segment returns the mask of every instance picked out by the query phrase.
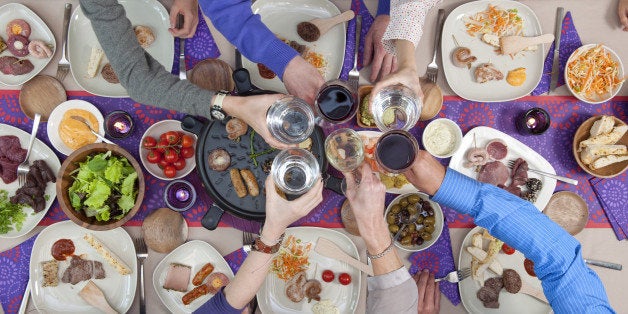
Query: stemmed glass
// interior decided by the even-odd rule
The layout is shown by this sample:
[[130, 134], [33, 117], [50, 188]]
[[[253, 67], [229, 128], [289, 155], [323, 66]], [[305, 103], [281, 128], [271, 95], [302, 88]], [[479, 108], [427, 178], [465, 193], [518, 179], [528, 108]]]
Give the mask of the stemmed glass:
[[[353, 129], [343, 128], [334, 131], [328, 135], [325, 141], [325, 152], [327, 159], [333, 167], [342, 172], [352, 172], [357, 181], [360, 176], [357, 170], [364, 160], [364, 150], [363, 143], [359, 135]], [[341, 185], [341, 189], [344, 195], [346, 192], [346, 178], [343, 178]]]
[[340, 124], [346, 122], [355, 116], [358, 106], [357, 91], [345, 81], [337, 79], [326, 82], [319, 91], [315, 99], [315, 108], [317, 113], [319, 125], [323, 127], [331, 125]]

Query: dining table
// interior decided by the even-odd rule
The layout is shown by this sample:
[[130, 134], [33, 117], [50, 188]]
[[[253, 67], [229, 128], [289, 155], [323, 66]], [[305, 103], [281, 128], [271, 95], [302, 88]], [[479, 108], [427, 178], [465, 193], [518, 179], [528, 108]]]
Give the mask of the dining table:
[[[554, 91], [535, 93], [516, 100], [492, 103], [466, 100], [456, 95], [448, 84], [443, 70], [441, 58], [449, 58], [439, 54], [437, 61], [440, 66], [437, 83], [443, 92], [443, 107], [435, 118], [448, 118], [456, 122], [464, 134], [476, 126], [488, 126], [510, 135], [536, 151], [551, 163], [557, 174], [579, 180], [576, 186], [558, 182], [555, 191], [571, 191], [582, 197], [588, 205], [589, 215], [586, 227], [574, 237], [581, 243], [583, 257], [628, 265], [628, 241], [618, 240], [593, 187], [592, 176], [579, 167], [572, 154], [573, 137], [580, 124], [592, 116], [606, 114], [628, 122], [628, 84], [624, 84], [616, 97], [601, 104], [593, 105], [582, 102], [572, 96], [564, 84]], [[556, 7], [564, 7], [582, 44], [602, 43], [612, 48], [624, 62], [628, 61], [628, 33], [621, 30], [616, 12], [617, 0], [602, 0], [594, 2], [583, 0], [520, 0], [537, 15], [543, 33], [554, 33]], [[68, 219], [55, 201], [37, 227], [20, 238], [0, 239], [0, 312], [17, 313], [28, 279], [30, 255], [35, 238], [48, 225]], [[199, 174], [192, 172], [184, 178], [196, 186], [199, 196], [194, 206], [183, 214], [189, 228], [188, 240], [204, 240], [222, 254], [235, 272], [246, 256], [242, 248], [242, 230], [253, 231], [260, 225], [225, 213], [218, 227], [210, 231], [201, 226], [201, 219], [213, 202], [202, 188]], [[471, 217], [444, 207], [445, 227], [438, 244], [427, 250], [416, 253], [396, 249], [411, 273], [427, 267], [439, 277], [456, 269], [463, 239], [475, 225]], [[71, 74], [62, 81], [69, 99], [80, 99], [92, 103], [104, 114], [116, 110], [124, 110], [130, 113], [136, 124], [132, 136], [115, 142], [139, 159], [138, 147], [142, 135], [149, 126], [163, 119], [182, 119], [185, 114], [135, 102], [130, 98], [110, 98], [93, 95], [81, 89]], [[234, 48], [212, 25], [210, 19], [203, 17], [195, 37], [186, 41], [186, 63], [188, 70], [196, 63], [207, 58], [219, 58], [235, 68]], [[313, 226], [333, 229], [345, 234], [355, 243], [362, 261], [366, 261], [366, 249], [361, 237], [349, 234], [343, 227], [340, 212], [345, 197], [325, 189], [323, 202], [305, 217], [297, 221], [293, 226]], [[447, 14], [468, 0], [446, 0], [439, 3], [427, 14], [422, 37], [416, 49], [416, 58], [419, 74], [423, 74], [432, 57], [438, 8]], [[163, 191], [168, 182], [144, 172], [147, 190], [138, 213], [122, 227], [132, 236], [140, 236], [143, 219], [154, 210], [164, 207]], [[20, 87], [0, 85], [0, 123], [11, 125], [30, 133], [33, 121], [21, 111], [19, 103]], [[79, 6], [78, 0], [18, 0], [33, 11], [51, 28], [58, 46], [62, 41], [62, 24], [64, 3], [72, 3], [75, 9]], [[603, 283], [611, 305], [618, 313], [628, 313], [628, 302], [625, 297], [628, 270], [615, 270], [591, 266]], [[519, 113], [534, 107], [540, 107], [549, 112], [551, 119], [550, 129], [542, 135], [522, 135], [517, 132], [514, 121]], [[145, 263], [147, 313], [168, 313], [167, 309], [157, 296], [152, 284], [153, 271], [165, 255], [150, 250]], [[370, 25], [376, 12], [377, 0], [330, 0], [342, 11], [352, 9], [363, 16], [363, 24]], [[462, 313], [467, 312], [460, 300], [457, 284], [441, 283], [442, 296], [440, 307], [442, 313]], [[628, 210], [628, 186], [625, 173], [620, 177], [605, 180], [599, 189], [620, 187], [615, 201]], [[355, 39], [350, 25], [347, 31], [347, 51], [341, 76], [344, 80], [353, 65], [352, 55]], [[61, 53], [60, 45], [51, 61], [40, 74], [54, 76]], [[363, 278], [356, 313], [364, 313], [366, 301], [366, 274]], [[360, 85], [369, 85], [370, 67], [366, 66], [360, 70]], [[420, 121], [410, 132], [419, 139], [428, 121]], [[173, 41], [175, 48], [173, 72], [178, 75], [178, 38]], [[43, 122], [37, 134], [39, 139], [50, 146]], [[139, 313], [139, 298], [137, 294], [128, 313]], [[354, 119], [341, 126], [359, 129]], [[33, 302], [29, 302], [26, 312], [36, 312]], [[162, 0], [163, 6], [170, 8], [172, 0]], [[544, 56], [551, 52], [550, 45], [544, 45]], [[386, 199], [387, 205], [396, 195], [388, 194]], [[62, 162], [66, 156], [55, 152]], [[445, 165], [449, 163], [448, 158], [439, 160]], [[10, 2], [1, 0], [0, 6]]]

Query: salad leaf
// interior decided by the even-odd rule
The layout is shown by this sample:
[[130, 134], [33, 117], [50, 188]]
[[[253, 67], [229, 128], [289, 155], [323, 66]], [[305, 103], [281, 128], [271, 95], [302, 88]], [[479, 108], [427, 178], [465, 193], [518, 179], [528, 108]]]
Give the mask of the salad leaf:
[[122, 183], [120, 191], [123, 195], [131, 196], [135, 196], [133, 195], [132, 195], [134, 191], [135, 181], [137, 179], [138, 175], [135, 171], [126, 177]]
[[85, 200], [83, 204], [89, 207], [97, 208], [102, 207], [111, 194], [111, 189], [102, 179], [98, 179], [92, 182], [94, 183], [89, 186], [93, 186], [89, 195]]
[[123, 213], [127, 213], [135, 204], [135, 199], [132, 197], [128, 195], [122, 195], [118, 201], [117, 203], [119, 207], [123, 212]]
[[105, 178], [115, 184], [120, 182], [122, 175], [123, 166], [122, 162], [116, 159], [112, 158], [109, 161], [108, 166], [105, 170], [104, 172]]
[[0, 190], [0, 234], [4, 234], [9, 232], [13, 230], [13, 225], [15, 228], [15, 230], [20, 231], [25, 220], [27, 216], [22, 210], [24, 206], [20, 204], [13, 204], [9, 201], [8, 192], [4, 190]]

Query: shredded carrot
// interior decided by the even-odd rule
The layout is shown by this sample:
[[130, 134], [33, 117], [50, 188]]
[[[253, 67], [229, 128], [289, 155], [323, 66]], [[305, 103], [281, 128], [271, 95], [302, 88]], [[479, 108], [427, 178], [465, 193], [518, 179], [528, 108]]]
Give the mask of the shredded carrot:
[[303, 243], [302, 240], [290, 235], [284, 242], [281, 247], [277, 256], [273, 260], [271, 264], [271, 271], [275, 273], [282, 280], [287, 281], [294, 277], [298, 272], [307, 270], [309, 264], [308, 257], [312, 244], [311, 242]]
[[492, 34], [500, 37], [514, 35], [519, 35], [523, 30], [523, 20], [518, 14], [518, 9], [512, 9], [504, 10], [492, 5], [489, 5], [487, 10], [477, 13], [473, 16], [464, 18], [467, 33], [471, 36], [475, 36], [478, 34]]
[[592, 48], [584, 51], [579, 51], [576, 55], [572, 56], [570, 60], [567, 64], [567, 76], [566, 81], [575, 93], [588, 100], [595, 101], [606, 98], [612, 94], [625, 79], [619, 77], [619, 67], [618, 62], [613, 59], [610, 53], [600, 44]]

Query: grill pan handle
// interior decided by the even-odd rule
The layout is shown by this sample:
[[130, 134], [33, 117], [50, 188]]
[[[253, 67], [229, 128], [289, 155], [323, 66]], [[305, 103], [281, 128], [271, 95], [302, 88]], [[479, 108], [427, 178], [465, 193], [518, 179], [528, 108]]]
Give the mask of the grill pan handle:
[[194, 133], [195, 134], [200, 137], [200, 136], [205, 125], [204, 123], [189, 115], [184, 117], [184, 118], [181, 122], [181, 126], [183, 130]]
[[209, 230], [215, 230], [217, 227], [222, 216], [224, 212], [221, 208], [214, 204], [211, 205], [213, 206], [211, 206], [203, 217], [201, 221], [202, 226]]
[[339, 178], [326, 173], [324, 174], [323, 175], [323, 181], [324, 187], [340, 195], [345, 195], [342, 191], [341, 186], [342, 178]]

